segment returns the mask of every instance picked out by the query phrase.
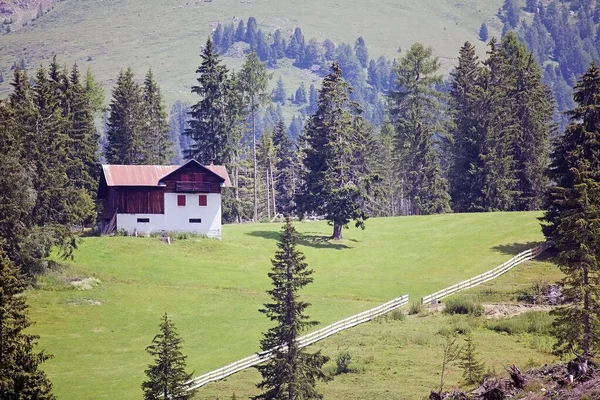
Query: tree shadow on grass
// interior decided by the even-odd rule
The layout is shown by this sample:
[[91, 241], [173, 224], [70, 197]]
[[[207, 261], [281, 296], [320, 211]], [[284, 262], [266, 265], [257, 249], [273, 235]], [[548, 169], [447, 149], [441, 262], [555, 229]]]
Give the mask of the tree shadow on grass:
[[[298, 233], [299, 240], [299, 244], [309, 247], [317, 248], [341, 250], [346, 249], [351, 248], [345, 244], [332, 242], [331, 237], [315, 234], [306, 234]], [[254, 231], [246, 233], [251, 236], [274, 240], [280, 240], [280, 233], [272, 231]]]
[[[538, 242], [515, 243], [495, 246], [492, 249], [503, 254], [515, 256], [525, 251], [533, 248], [543, 243], [544, 242]], [[553, 258], [556, 254], [555, 248], [551, 247], [535, 258], [541, 260], [548, 260]]]

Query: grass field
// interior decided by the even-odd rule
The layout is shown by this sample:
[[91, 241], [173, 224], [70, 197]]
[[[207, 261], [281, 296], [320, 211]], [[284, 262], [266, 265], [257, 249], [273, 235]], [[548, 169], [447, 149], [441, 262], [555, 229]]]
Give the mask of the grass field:
[[[267, 274], [276, 246], [280, 224], [249, 224], [224, 227], [223, 241], [196, 239], [178, 241], [169, 246], [154, 238], [94, 237], [84, 238], [75, 256], [75, 261], [63, 270], [40, 280], [39, 288], [28, 293], [32, 317], [37, 323], [33, 330], [41, 335], [41, 347], [56, 356], [44, 366], [52, 379], [59, 399], [105, 399], [119, 393], [121, 398], [131, 398], [139, 395], [143, 372], [149, 360], [144, 350], [156, 333], [160, 315], [167, 311], [177, 326], [185, 344], [189, 369], [200, 374], [234, 361], [257, 350], [261, 333], [268, 328], [268, 320], [256, 310], [268, 299], [265, 293], [270, 284]], [[368, 221], [366, 230], [351, 229], [344, 231], [345, 240], [331, 243], [323, 238], [332, 230], [323, 222], [297, 223], [298, 229], [302, 235], [301, 247], [315, 273], [315, 280], [301, 295], [312, 304], [308, 314], [323, 324], [331, 323], [406, 293], [414, 299], [494, 267], [542, 239], [535, 213], [489, 213], [464, 215], [454, 214], [433, 216], [374, 219]], [[96, 288], [84, 291], [69, 289], [67, 279], [95, 277], [101, 282]], [[421, 329], [407, 320], [403, 329]], [[377, 328], [362, 327], [367, 332]]]
[[[200, 61], [200, 48], [217, 22], [228, 23], [234, 19], [255, 16], [264, 31], [270, 33], [279, 27], [290, 33], [297, 25], [303, 29], [306, 39], [314, 38], [353, 43], [359, 35], [365, 37], [372, 59], [381, 55], [396, 57], [398, 48], [407, 49], [415, 40], [433, 46], [447, 70], [457, 56], [459, 48], [467, 40], [477, 44], [481, 55], [485, 54], [483, 43], [476, 39], [481, 22], [487, 22], [491, 34], [500, 34], [501, 25], [496, 14], [503, 1], [451, 0], [442, 2], [434, 0], [389, 0], [374, 2], [354, 0], [338, 1], [300, 0], [279, 1], [275, 0], [217, 0], [210, 2], [194, 0], [65, 0], [56, 4], [53, 10], [9, 36], [0, 36], [0, 69], [9, 77], [9, 67], [21, 58], [25, 59], [30, 68], [36, 68], [40, 62], [48, 63], [55, 53], [67, 64], [76, 62], [83, 68], [91, 67], [101, 81], [111, 87], [120, 69], [130, 65], [140, 79], [151, 66], [169, 104], [177, 100], [196, 100], [190, 93], [190, 88], [195, 82], [195, 71]], [[275, 71], [273, 86], [280, 74], [284, 76], [289, 94], [303, 81], [307, 84], [316, 77], [292, 67], [287, 67]], [[7, 95], [9, 78], [0, 86], [0, 94]], [[232, 66], [238, 65], [240, 60], [228, 59]]]

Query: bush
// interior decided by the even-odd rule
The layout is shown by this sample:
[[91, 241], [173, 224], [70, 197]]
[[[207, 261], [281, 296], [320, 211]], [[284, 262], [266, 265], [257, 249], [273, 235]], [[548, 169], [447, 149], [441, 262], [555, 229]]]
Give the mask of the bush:
[[127, 231], [123, 228], [120, 228], [115, 231], [115, 236], [128, 236], [128, 235]]
[[500, 333], [504, 332], [510, 335], [525, 333], [540, 335], [549, 335], [553, 319], [547, 312], [537, 312], [527, 312], [513, 317], [487, 321], [485, 326], [489, 329]]
[[423, 305], [419, 302], [414, 302], [410, 305], [408, 313], [409, 315], [413, 315], [420, 314], [423, 310]]
[[543, 289], [546, 283], [541, 281], [539, 281], [528, 287], [521, 289], [517, 291], [517, 301], [524, 302], [532, 304], [543, 302]]
[[458, 314], [465, 315], [480, 316], [484, 313], [483, 307], [479, 304], [474, 303], [473, 301], [467, 298], [456, 297], [452, 297], [445, 302], [444, 313], [452, 315]]
[[398, 310], [393, 310], [390, 314], [390, 318], [393, 320], [397, 320], [401, 321], [405, 320], [405, 315], [402, 311]]
[[336, 375], [338, 375], [351, 372], [351, 371], [349, 366], [351, 362], [351, 358], [352, 358], [349, 352], [346, 351], [339, 354], [336, 361]]

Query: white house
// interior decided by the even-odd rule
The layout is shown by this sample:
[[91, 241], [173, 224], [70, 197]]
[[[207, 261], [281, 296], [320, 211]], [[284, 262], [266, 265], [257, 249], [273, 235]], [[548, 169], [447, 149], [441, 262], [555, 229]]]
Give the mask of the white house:
[[221, 188], [231, 186], [231, 182], [224, 166], [210, 165], [204, 166], [192, 159], [181, 166], [137, 165], [103, 165], [98, 190], [98, 199], [103, 200], [103, 206], [100, 223], [104, 232], [110, 232], [116, 229], [123, 229], [130, 233], [136, 232], [144, 234], [152, 232], [173, 231], [194, 232], [213, 237], [221, 238]]

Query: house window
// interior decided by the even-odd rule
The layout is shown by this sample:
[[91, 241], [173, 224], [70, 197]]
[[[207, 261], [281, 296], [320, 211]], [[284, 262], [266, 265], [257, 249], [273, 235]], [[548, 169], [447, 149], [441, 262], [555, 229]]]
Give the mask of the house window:
[[149, 223], [150, 221], [150, 219], [148, 218], [137, 218], [137, 223]]
[[203, 221], [199, 218], [191, 218], [190, 220], [189, 218], [189, 223], [200, 223]]
[[177, 195], [177, 205], [180, 206], [186, 206], [186, 195]]
[[207, 206], [207, 195], [199, 195], [199, 206]]

